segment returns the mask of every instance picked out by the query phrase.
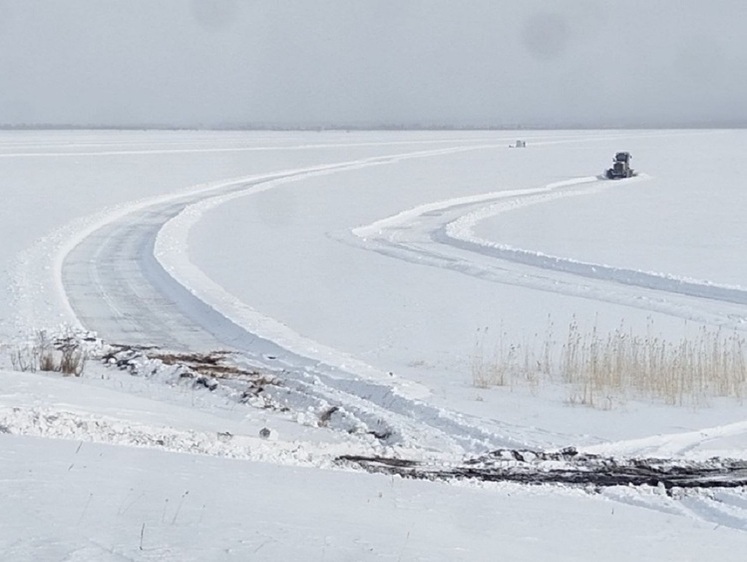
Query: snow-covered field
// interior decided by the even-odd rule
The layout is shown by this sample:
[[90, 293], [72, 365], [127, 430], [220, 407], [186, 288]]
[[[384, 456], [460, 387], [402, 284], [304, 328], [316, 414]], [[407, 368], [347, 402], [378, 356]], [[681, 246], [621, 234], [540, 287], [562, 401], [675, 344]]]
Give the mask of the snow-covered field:
[[[299, 132], [59, 132], [0, 133], [2, 263], [0, 410], [0, 552], [9, 560], [491, 560], [497, 559], [622, 560], [742, 560], [747, 542], [747, 496], [742, 488], [665, 492], [661, 487], [577, 487], [466, 480], [432, 481], [369, 473], [335, 459], [344, 455], [394, 457], [448, 466], [499, 448], [555, 450], [565, 447], [616, 457], [652, 457], [696, 462], [715, 457], [747, 460], [747, 422], [740, 397], [708, 395], [678, 406], [623, 392], [600, 397], [594, 408], [572, 403], [575, 390], [555, 376], [511, 377], [506, 386], [474, 385], [476, 358], [488, 361], [499, 345], [539, 351], [547, 341], [561, 345], [570, 324], [604, 335], [618, 328], [674, 341], [697, 336], [701, 327], [739, 336], [747, 330], [747, 268], [739, 250], [747, 244], [747, 198], [738, 164], [747, 145], [745, 131]], [[54, 330], [93, 331], [130, 372], [91, 358], [81, 377], [12, 371], [11, 358], [38, 330]], [[233, 375], [211, 390], [154, 357], [227, 351]], [[617, 150], [631, 151], [638, 177], [615, 182], [597, 178]], [[127, 347], [153, 346], [144, 357]], [[508, 146], [526, 139], [526, 149]]]

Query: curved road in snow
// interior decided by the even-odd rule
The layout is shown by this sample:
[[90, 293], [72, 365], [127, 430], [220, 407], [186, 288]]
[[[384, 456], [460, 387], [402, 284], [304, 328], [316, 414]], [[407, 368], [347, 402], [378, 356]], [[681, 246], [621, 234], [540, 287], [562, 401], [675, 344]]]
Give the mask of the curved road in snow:
[[[206, 351], [227, 348], [241, 352], [250, 364], [283, 372], [283, 397], [277, 397], [298, 408], [322, 411], [334, 408], [346, 412], [339, 429], [361, 423], [388, 444], [400, 444], [447, 452], [476, 452], [503, 447], [539, 446], [558, 443], [558, 436], [539, 430], [533, 431], [484, 420], [475, 420], [431, 406], [392, 380], [362, 373], [343, 361], [329, 363], [283, 347], [230, 320], [227, 313], [208, 305], [165, 270], [154, 254], [157, 237], [167, 223], [198, 203], [232, 194], [251, 194], [306, 177], [487, 148], [497, 145], [474, 145], [407, 152], [232, 181], [213, 188], [159, 200], [113, 219], [87, 236], [63, 258], [61, 277], [70, 306], [83, 326], [97, 332], [109, 342], [191, 351]], [[666, 287], [626, 284], [624, 278], [602, 279], [551, 266], [556, 263], [545, 259], [512, 259], [511, 251], [495, 256], [498, 248], [455, 234], [453, 227], [461, 217], [498, 205], [496, 212], [567, 196], [582, 195], [610, 184], [592, 178], [582, 178], [540, 188], [506, 192], [429, 205], [357, 230], [346, 241], [392, 256], [444, 268], [494, 281], [651, 309], [670, 314], [697, 317], [715, 323], [725, 323], [731, 318], [729, 309], [714, 311], [713, 303], [698, 308], [697, 299], [667, 291]]]
[[[311, 409], [318, 413], [335, 408], [346, 414], [329, 426], [344, 431], [353, 425], [364, 426], [384, 444], [399, 445], [451, 454], [478, 453], [501, 448], [550, 447], [573, 442], [576, 438], [482, 419], [478, 420], [436, 407], [396, 389], [396, 381], [381, 381], [292, 352], [243, 328], [200, 300], [166, 271], [154, 254], [157, 237], [167, 223], [201, 201], [234, 193], [249, 193], [303, 177], [476, 149], [486, 146], [469, 146], [412, 152], [299, 170], [291, 170], [260, 178], [238, 180], [217, 188], [157, 201], [111, 220], [81, 240], [63, 259], [61, 277], [70, 306], [82, 325], [112, 342], [193, 351], [229, 348], [241, 352], [251, 364], [282, 371], [283, 385], [274, 397], [305, 411]], [[677, 287], [655, 284], [656, 279], [634, 274], [633, 282], [594, 264], [583, 264], [601, 272], [597, 275], [564, 269], [567, 264], [497, 246], [470, 237], [469, 228], [457, 221], [469, 214], [475, 219], [486, 208], [499, 213], [523, 204], [539, 204], [553, 197], [581, 195], [604, 186], [592, 178], [583, 178], [565, 185], [478, 197], [473, 201], [456, 200], [413, 210], [358, 230], [344, 241], [391, 256], [504, 283], [592, 298], [725, 324], [744, 312], [737, 304], [745, 295], [705, 285], [692, 284], [695, 290], [706, 290], [704, 295], [678, 294]], [[707, 520], [720, 508], [693, 500], [687, 506], [696, 516]], [[635, 448], [641, 445], [633, 442], [623, 446]], [[671, 443], [671, 435], [661, 440]]]
[[352, 230], [354, 235], [341, 240], [384, 255], [410, 262], [458, 272], [488, 281], [623, 305], [713, 325], [747, 330], [747, 290], [693, 279], [684, 279], [661, 274], [569, 259], [521, 249], [477, 237], [472, 229], [481, 220], [523, 207], [545, 203], [562, 198], [583, 196], [617, 185], [646, 180], [647, 176], [641, 176], [615, 182], [594, 177], [582, 177], [537, 188], [492, 193], [427, 204]]
[[62, 281], [70, 306], [83, 326], [98, 333], [109, 342], [190, 351], [207, 351], [226, 348], [240, 352], [249, 364], [282, 372], [283, 389], [270, 389], [278, 400], [300, 410], [312, 409], [320, 413], [336, 406], [341, 413], [338, 429], [347, 430], [353, 425], [363, 426], [387, 444], [397, 444], [453, 453], [476, 452], [502, 447], [535, 446], [557, 442], [559, 436], [540, 430], [529, 430], [484, 420], [476, 420], [432, 406], [410, 394], [406, 383], [399, 385], [397, 379], [379, 380], [293, 352], [246, 330], [203, 302], [172, 277], [155, 258], [154, 249], [159, 232], [173, 218], [200, 201], [236, 193], [267, 189], [302, 177], [383, 164], [410, 158], [418, 158], [471, 150], [476, 147], [456, 148], [420, 151], [280, 173], [252, 181], [236, 181], [219, 188], [158, 202], [108, 222], [86, 237], [65, 256], [62, 265]]

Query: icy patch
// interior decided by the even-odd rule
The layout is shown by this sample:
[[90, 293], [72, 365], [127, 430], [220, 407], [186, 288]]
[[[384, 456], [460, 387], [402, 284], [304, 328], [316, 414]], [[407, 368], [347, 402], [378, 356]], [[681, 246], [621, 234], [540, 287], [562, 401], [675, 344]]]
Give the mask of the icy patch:
[[105, 209], [92, 215], [76, 219], [38, 240], [29, 248], [18, 255], [15, 261], [10, 290], [13, 307], [17, 311], [14, 323], [16, 332], [20, 333], [56, 323], [66, 324], [83, 329], [68, 301], [62, 281], [62, 264], [72, 249], [97, 230], [130, 214], [139, 212], [151, 206], [232, 186], [276, 176], [276, 174], [262, 176], [249, 176], [195, 185], [183, 191], [145, 199]]

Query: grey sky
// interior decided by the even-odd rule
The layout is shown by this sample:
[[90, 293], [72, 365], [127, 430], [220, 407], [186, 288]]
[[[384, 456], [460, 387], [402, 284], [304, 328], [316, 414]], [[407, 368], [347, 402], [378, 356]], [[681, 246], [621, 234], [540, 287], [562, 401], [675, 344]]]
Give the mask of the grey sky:
[[286, 125], [344, 124], [560, 125], [621, 126], [747, 123], [747, 3], [742, 0], [79, 0], [0, 0], [0, 123], [102, 125], [165, 124], [214, 126], [260, 123]]

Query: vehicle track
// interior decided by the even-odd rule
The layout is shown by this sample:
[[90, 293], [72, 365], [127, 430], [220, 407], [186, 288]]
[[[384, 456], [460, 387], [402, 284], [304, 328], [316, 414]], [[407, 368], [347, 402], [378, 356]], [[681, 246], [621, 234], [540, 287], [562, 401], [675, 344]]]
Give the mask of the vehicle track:
[[[343, 427], [358, 423], [390, 445], [423, 446], [431, 450], [477, 452], [504, 447], [549, 446], [565, 443], [573, 436], [559, 436], [548, 432], [477, 420], [438, 408], [397, 389], [394, 381], [363, 375], [346, 361], [337, 365], [285, 347], [272, 337], [266, 337], [230, 317], [222, 307], [214, 307], [168, 273], [154, 254], [157, 238], [165, 226], [194, 207], [214, 201], [218, 204], [233, 196], [244, 196], [308, 177], [398, 162], [406, 159], [434, 157], [486, 148], [495, 149], [496, 145], [470, 145], [415, 151], [284, 172], [256, 179], [227, 182], [216, 189], [163, 199], [105, 222], [64, 256], [60, 273], [69, 304], [82, 325], [113, 342], [137, 346], [155, 345], [174, 350], [205, 352], [226, 348], [241, 352], [250, 366], [282, 372], [285, 383], [278, 399], [292, 407], [311, 408], [318, 412], [335, 411]], [[678, 305], [636, 287], [640, 294], [620, 293], [594, 283], [580, 283], [577, 275], [516, 263], [453, 247], [445, 233], [447, 225], [472, 212], [479, 212], [487, 205], [501, 205], [503, 210], [546, 201], [553, 198], [579, 195], [608, 186], [594, 178], [582, 178], [544, 187], [483, 195], [428, 205], [355, 231], [359, 238], [370, 249], [496, 281], [602, 299], [671, 312]], [[683, 308], [691, 318], [693, 308]]]
[[[282, 173], [255, 180], [241, 180], [208, 192], [174, 197], [105, 223], [65, 255], [60, 273], [69, 304], [82, 324], [108, 340], [131, 345], [157, 345], [176, 350], [203, 351], [228, 348], [242, 352], [249, 363], [280, 372], [285, 380], [281, 392], [294, 406], [304, 401], [319, 411], [334, 411], [370, 429], [383, 443], [441, 452], [478, 454], [488, 450], [518, 451], [525, 458], [538, 453], [525, 447], [551, 446], [574, 437], [473, 419], [398, 393], [392, 386], [293, 352], [236, 324], [176, 282], [154, 256], [155, 242], [164, 225], [197, 203], [215, 197], [247, 194], [309, 176], [397, 162], [406, 158], [424, 158], [496, 146], [494, 144], [420, 151]], [[623, 278], [603, 279], [557, 268], [539, 261], [525, 262], [485, 251], [485, 244], [462, 246], [446, 227], [466, 214], [503, 199], [513, 205], [542, 203], [552, 196], [575, 196], [603, 186], [592, 180], [548, 190], [541, 188], [467, 202], [460, 202], [415, 213], [406, 220], [360, 238], [356, 243], [394, 257], [451, 269], [493, 281], [609, 301], [722, 324], [744, 315], [729, 302], [699, 305], [698, 295], [678, 295], [664, 287], [625, 283]], [[724, 481], [722, 467], [688, 465], [681, 473], [669, 466], [653, 473], [651, 467], [609, 466], [609, 458], [588, 466], [575, 465], [535, 475], [534, 467], [518, 472], [486, 457], [447, 468], [383, 457], [340, 457], [338, 462], [374, 471], [421, 478], [476, 478], [480, 480], [603, 486], [626, 484], [659, 485], [667, 488], [744, 486], [747, 482], [747, 466], [728, 466], [729, 478]], [[715, 507], [713, 502], [690, 502], [694, 516], [707, 518]], [[728, 496], [728, 502], [739, 503], [739, 494]], [[743, 517], [735, 516], [734, 527], [742, 525]]]
[[446, 269], [492, 282], [618, 304], [739, 330], [747, 330], [747, 291], [738, 287], [719, 286], [713, 283], [579, 261], [525, 250], [479, 238], [473, 234], [473, 226], [483, 219], [524, 207], [545, 203], [562, 198], [581, 196], [636, 181], [645, 181], [648, 176], [643, 176], [612, 182], [601, 178], [583, 177], [537, 188], [465, 197], [423, 205], [353, 230], [353, 236], [338, 236], [340, 240], [385, 255], [413, 263]]
[[304, 177], [396, 162], [404, 159], [429, 157], [479, 149], [473, 146], [417, 151], [283, 173], [253, 181], [239, 181], [205, 193], [198, 193], [158, 202], [107, 222], [84, 239], [62, 259], [62, 282], [70, 305], [81, 324], [109, 341], [132, 346], [158, 346], [173, 350], [205, 352], [220, 349], [239, 350], [249, 365], [273, 370], [284, 380], [281, 390], [273, 389], [277, 399], [296, 407], [313, 408], [319, 412], [334, 410], [337, 418], [346, 416], [369, 430], [386, 444], [419, 447], [432, 451], [476, 452], [502, 447], [526, 447], [530, 438], [534, 444], [556, 442], [561, 437], [540, 430], [528, 431], [505, 424], [475, 420], [455, 412], [449, 412], [401, 392], [388, 380], [373, 380], [347, 368], [326, 363], [289, 350], [269, 339], [247, 330], [201, 300], [168, 273], [154, 255], [155, 241], [164, 225], [193, 205], [205, 200], [266, 190]]

